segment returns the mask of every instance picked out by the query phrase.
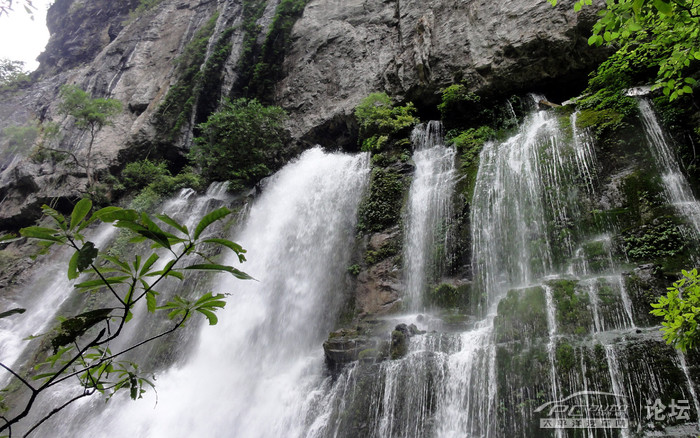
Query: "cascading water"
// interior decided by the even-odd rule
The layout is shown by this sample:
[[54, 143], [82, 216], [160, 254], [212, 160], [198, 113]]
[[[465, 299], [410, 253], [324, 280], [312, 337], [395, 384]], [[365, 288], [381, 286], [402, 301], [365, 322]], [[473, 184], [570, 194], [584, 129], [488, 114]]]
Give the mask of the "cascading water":
[[660, 171], [665, 193], [669, 203], [676, 207], [680, 212], [692, 224], [695, 238], [700, 238], [700, 203], [694, 196], [687, 180], [681, 171], [679, 165], [649, 101], [645, 97], [638, 100], [643, 127], [657, 165]]
[[[65, 262], [70, 256], [70, 250], [63, 249], [41, 262], [34, 275], [25, 287], [11, 295], [3, 295], [0, 308], [9, 309], [18, 307], [28, 309], [24, 314], [10, 318], [0, 319], [0, 354], [1, 362], [8, 366], [13, 368], [27, 346], [26, 337], [39, 335], [57, 321], [53, 319], [56, 311], [71, 294], [74, 282], [67, 278], [65, 267]], [[114, 228], [110, 225], [102, 225], [88, 236], [97, 248], [103, 248], [114, 235]], [[5, 373], [0, 375], [0, 383], [5, 383], [9, 375]]]
[[368, 178], [369, 160], [366, 154], [353, 156], [327, 153], [313, 148], [277, 173], [267, 184], [264, 194], [255, 202], [235, 240], [248, 250], [245, 270], [259, 281], [242, 282], [223, 276], [212, 289], [231, 292], [226, 309], [221, 313], [219, 325], [202, 329], [198, 344], [189, 355], [190, 360], [175, 366], [158, 379], [159, 403], [153, 412], [150, 404], [126, 402], [108, 408], [90, 424], [75, 433], [82, 436], [165, 437], [201, 436], [205, 424], [207, 436], [260, 437], [303, 436], [305, 406], [313, 403], [313, 389], [323, 378], [321, 343], [334, 322], [343, 297], [342, 289], [337, 280], [346, 271], [352, 250], [357, 208]]
[[[416, 167], [408, 198], [407, 227], [404, 249], [406, 280], [406, 296], [410, 309], [421, 309], [427, 278], [440, 272], [429, 272], [429, 261], [441, 262], [435, 253], [438, 248], [442, 248], [443, 254], [448, 236], [446, 231], [451, 214], [452, 197], [455, 181], [455, 149], [444, 145], [442, 122], [432, 121], [424, 125], [418, 125], [414, 130], [412, 136], [414, 147], [413, 161]], [[439, 267], [433, 267], [432, 271], [437, 271]]]
[[[466, 323], [450, 327], [439, 313], [396, 315], [371, 322], [381, 325], [414, 324], [427, 332], [416, 331], [408, 340], [406, 353], [380, 361], [370, 352], [332, 375], [325, 374], [320, 345], [338, 318], [345, 274], [353, 249], [357, 208], [368, 178], [368, 157], [325, 153], [313, 148], [270, 179], [233, 238], [250, 251], [244, 270], [260, 280], [247, 283], [220, 277], [214, 290], [223, 288], [233, 293], [217, 327], [203, 329], [186, 359], [178, 362], [158, 379], [159, 402], [157, 406], [113, 400], [95, 419], [68, 415], [52, 424], [70, 436], [126, 436], [347, 437], [624, 437], [633, 436], [633, 429], [600, 428], [594, 424], [568, 429], [541, 428], [541, 419], [570, 420], [565, 412], [551, 410], [552, 403], [576, 402], [582, 416], [598, 418], [600, 407], [625, 405], [631, 426], [644, 428], [644, 403], [671, 395], [688, 400], [695, 421], [699, 404], [693, 381], [693, 365], [664, 345], [656, 328], [639, 324], [639, 314], [630, 295], [628, 278], [615, 238], [620, 235], [613, 221], [581, 226], [602, 189], [591, 135], [576, 128], [576, 114], [572, 115], [570, 131], [553, 111], [535, 110], [524, 119], [511, 139], [484, 144], [470, 210], [473, 278], [470, 292], [478, 310]], [[415, 130], [413, 160], [416, 166], [406, 208], [403, 259], [406, 283], [406, 311], [424, 313], [423, 295], [439, 278], [439, 257], [449, 223], [455, 180], [455, 151], [443, 145], [441, 126], [433, 121]], [[692, 193], [680, 189], [677, 199], [667, 187], [668, 200], [693, 222]], [[165, 208], [181, 209], [190, 204], [187, 191]]]
[[[31, 310], [26, 313], [30, 318], [19, 320], [20, 324], [14, 324], [11, 336], [3, 336], [3, 341], [19, 339], [48, 329], [54, 324], [53, 317], [75, 314], [77, 309], [84, 309], [86, 305], [80, 297], [75, 295], [73, 287], [74, 282], [67, 279], [65, 269], [68, 251], [63, 249], [47, 262], [52, 275], [46, 276], [46, 270], [42, 270], [32, 281], [19, 292], [19, 296], [32, 298], [32, 294], [26, 294], [27, 290], [42, 290], [44, 297], [40, 300], [34, 299], [31, 304], [26, 304]], [[174, 217], [190, 228], [205, 214], [230, 199], [226, 192], [227, 183], [213, 183], [204, 195], [198, 197], [192, 189], [184, 189], [175, 197], [163, 205], [162, 212]], [[170, 321], [146, 317], [145, 309], [136, 308], [134, 312], [133, 320], [126, 326], [119, 339], [110, 345], [113, 351], [119, 351], [132, 345], [143, 339], [148, 334], [154, 335], [170, 327]], [[82, 391], [69, 381], [42, 395], [37, 401], [35, 413], [38, 417], [32, 421], [31, 415], [27, 423], [37, 422], [47, 411]], [[114, 238], [118, 230], [110, 224], [102, 224], [92, 233], [94, 237], [87, 236], [103, 253], [108, 252], [110, 240]], [[76, 436], [79, 432], [68, 432], [72, 427], [71, 423], [81, 424], [81, 416], [85, 414], [85, 409], [78, 408], [71, 411], [63, 411], [61, 416], [54, 417], [54, 425], [61, 423], [60, 430], [67, 435]], [[140, 364], [150, 368], [163, 359], [163, 353], [154, 353], [158, 348], [154, 342], [139, 348]], [[164, 298], [174, 293], [181, 284], [164, 282], [159, 291]], [[37, 345], [23, 343], [15, 354], [34, 354]], [[180, 329], [179, 340], [184, 347], [186, 343], [190, 329]], [[11, 352], [3, 351], [2, 357], [4, 363], [10, 362]], [[41, 286], [47, 280], [52, 280], [51, 286], [45, 289]], [[22, 433], [22, 427], [16, 427], [14, 433]], [[88, 400], [83, 400], [74, 406], [84, 405]], [[176, 357], [177, 353], [166, 355]], [[168, 255], [164, 251], [161, 256]], [[43, 327], [36, 324], [42, 323]]]

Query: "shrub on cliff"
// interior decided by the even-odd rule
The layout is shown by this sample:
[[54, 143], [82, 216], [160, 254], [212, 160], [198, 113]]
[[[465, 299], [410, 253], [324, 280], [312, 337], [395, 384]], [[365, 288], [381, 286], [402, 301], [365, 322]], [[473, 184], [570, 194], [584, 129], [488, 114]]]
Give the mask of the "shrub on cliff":
[[385, 93], [373, 93], [361, 101], [354, 111], [360, 128], [359, 142], [363, 151], [381, 151], [392, 136], [396, 136], [402, 131], [416, 124], [418, 120], [415, 116], [415, 106], [410, 102], [403, 106], [394, 106], [389, 96]]
[[202, 175], [209, 181], [221, 181], [228, 180], [238, 187], [253, 184], [272, 173], [278, 161], [278, 156], [282, 148], [289, 139], [289, 135], [284, 126], [287, 115], [282, 108], [275, 106], [265, 106], [256, 100], [242, 98], [224, 104], [223, 109], [212, 114], [206, 122], [197, 125], [202, 135], [195, 139], [195, 144], [190, 153], [190, 157], [202, 170]]

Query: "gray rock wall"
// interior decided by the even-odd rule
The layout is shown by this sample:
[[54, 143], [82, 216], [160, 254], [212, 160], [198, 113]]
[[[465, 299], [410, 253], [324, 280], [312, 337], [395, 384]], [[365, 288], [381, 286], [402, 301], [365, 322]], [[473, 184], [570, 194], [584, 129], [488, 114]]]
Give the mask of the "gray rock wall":
[[[441, 87], [464, 80], [476, 91], [503, 96], [554, 80], [565, 80], [577, 72], [590, 70], [600, 58], [600, 51], [588, 49], [585, 39], [590, 17], [573, 13], [570, 0], [553, 9], [545, 0], [496, 1], [474, 0], [395, 0], [387, 1], [347, 0], [311, 0], [292, 30], [291, 45], [283, 62], [284, 79], [277, 84], [273, 99], [291, 114], [289, 126], [295, 138], [307, 144], [320, 143], [327, 146], [354, 146], [352, 109], [370, 92], [385, 91], [400, 99], [413, 99], [420, 108], [435, 108]], [[59, 122], [63, 138], [52, 145], [83, 155], [88, 137], [57, 112], [58, 90], [63, 83], [77, 84], [96, 96], [115, 98], [124, 102], [124, 111], [96, 136], [94, 168], [99, 171], [117, 168], [131, 157], [146, 154], [159, 147], [161, 154], [179, 155], [190, 146], [192, 122], [170, 140], [157, 130], [154, 114], [178, 79], [177, 59], [194, 36], [216, 11], [220, 14], [208, 50], [226, 29], [233, 27], [231, 52], [223, 69], [220, 96], [228, 95], [236, 82], [238, 61], [243, 43], [242, 0], [163, 0], [157, 7], [134, 20], [128, 17], [137, 0], [105, 1], [57, 0], [50, 11], [48, 20], [52, 36], [37, 74], [40, 78], [31, 88], [0, 98], [0, 128], [25, 125], [34, 120]], [[0, 164], [0, 228], [11, 228], [24, 224], [44, 201], [54, 198], [76, 198], [85, 188], [85, 175], [79, 168], [62, 163], [38, 164], [27, 159], [31, 147], [5, 156]], [[263, 41], [279, 1], [270, 1], [260, 21], [259, 41]]]

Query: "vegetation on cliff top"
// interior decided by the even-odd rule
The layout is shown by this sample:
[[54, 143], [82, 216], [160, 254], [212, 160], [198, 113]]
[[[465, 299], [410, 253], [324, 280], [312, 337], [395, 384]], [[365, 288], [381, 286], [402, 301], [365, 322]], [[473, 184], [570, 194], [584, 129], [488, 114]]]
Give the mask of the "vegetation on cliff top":
[[[697, 76], [700, 57], [700, 4], [693, 0], [621, 0], [617, 1], [607, 0], [605, 8], [598, 13], [600, 17], [593, 27], [593, 35], [588, 39], [590, 45], [601, 45], [606, 44], [617, 49], [611, 58], [602, 66], [603, 70], [612, 69], [630, 76], [646, 76], [655, 78], [654, 88], [661, 88], [671, 101], [691, 92], [697, 83]], [[591, 5], [593, 0], [579, 0], [575, 5], [575, 10], [580, 10], [583, 5]], [[548, 0], [555, 6], [558, 0]]]
[[379, 152], [389, 145], [390, 139], [395, 139], [414, 125], [419, 121], [415, 115], [416, 110], [414, 105], [410, 102], [402, 106], [395, 106], [392, 102], [390, 97], [385, 93], [372, 93], [361, 101], [354, 113], [360, 127], [359, 142], [363, 151]]

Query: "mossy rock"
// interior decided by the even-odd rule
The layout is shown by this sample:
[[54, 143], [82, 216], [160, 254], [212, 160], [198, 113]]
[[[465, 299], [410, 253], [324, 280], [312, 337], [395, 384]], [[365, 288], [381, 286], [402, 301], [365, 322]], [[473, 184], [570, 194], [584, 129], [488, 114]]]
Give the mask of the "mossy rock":
[[509, 290], [505, 298], [498, 303], [498, 313], [494, 321], [496, 342], [531, 341], [538, 338], [545, 339], [548, 335], [545, 294], [542, 287], [533, 287], [533, 288]]
[[556, 313], [558, 333], [580, 336], [590, 333], [593, 325], [593, 317], [588, 294], [578, 289], [578, 282], [574, 280], [561, 279], [548, 281], [547, 285], [552, 288], [552, 294]]

